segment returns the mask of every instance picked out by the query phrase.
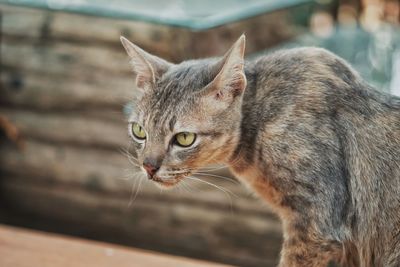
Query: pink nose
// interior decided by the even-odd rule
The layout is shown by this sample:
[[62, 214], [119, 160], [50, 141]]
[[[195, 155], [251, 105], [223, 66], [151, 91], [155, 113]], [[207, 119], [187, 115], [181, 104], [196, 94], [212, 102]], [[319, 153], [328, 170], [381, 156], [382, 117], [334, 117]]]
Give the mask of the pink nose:
[[158, 171], [159, 167], [156, 167], [148, 163], [143, 163], [143, 166], [146, 171], [148, 173], [150, 180], [154, 175], [157, 171]]

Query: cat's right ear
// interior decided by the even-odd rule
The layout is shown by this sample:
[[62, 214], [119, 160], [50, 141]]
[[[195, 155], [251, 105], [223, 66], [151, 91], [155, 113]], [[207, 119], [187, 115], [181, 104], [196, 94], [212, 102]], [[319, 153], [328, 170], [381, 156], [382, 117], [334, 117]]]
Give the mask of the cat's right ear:
[[217, 71], [214, 78], [200, 93], [205, 104], [208, 106], [209, 110], [213, 110], [215, 111], [227, 108], [236, 99], [241, 96], [242, 96], [247, 84], [247, 79], [244, 70], [245, 37], [243, 34], [233, 45], [227, 53], [219, 60], [215, 66]]
[[120, 38], [121, 42], [125, 49], [131, 59], [131, 63], [133, 70], [136, 75], [136, 84], [138, 88], [144, 89], [153, 86], [158, 78], [162, 76], [169, 68], [172, 64], [162, 59], [148, 53], [125, 38], [121, 36]]

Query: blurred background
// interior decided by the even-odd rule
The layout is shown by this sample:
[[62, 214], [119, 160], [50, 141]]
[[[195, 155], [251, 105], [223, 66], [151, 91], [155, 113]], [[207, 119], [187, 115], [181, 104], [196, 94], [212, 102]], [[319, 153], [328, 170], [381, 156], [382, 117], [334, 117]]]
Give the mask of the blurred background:
[[281, 246], [281, 230], [279, 221], [269, 208], [230, 176], [228, 170], [220, 169], [212, 172], [212, 177], [200, 177], [205, 181], [213, 182], [218, 188], [196, 181], [190, 182], [190, 187], [164, 191], [147, 182], [140, 183], [132, 174], [133, 170], [124, 151], [129, 147], [125, 120], [126, 106], [134, 90], [134, 81], [125, 52], [118, 41], [121, 34], [148, 51], [173, 62], [179, 62], [186, 59], [222, 55], [243, 32], [247, 35], [246, 57], [253, 58], [277, 49], [299, 46], [316, 46], [325, 47], [349, 61], [366, 79], [380, 90], [400, 95], [400, 3], [394, 0], [253, 0], [249, 1], [229, 0], [217, 1], [201, 0], [116, 0], [112, 1], [100, 0], [0, 0], [0, 223], [76, 236], [241, 266], [275, 266]]

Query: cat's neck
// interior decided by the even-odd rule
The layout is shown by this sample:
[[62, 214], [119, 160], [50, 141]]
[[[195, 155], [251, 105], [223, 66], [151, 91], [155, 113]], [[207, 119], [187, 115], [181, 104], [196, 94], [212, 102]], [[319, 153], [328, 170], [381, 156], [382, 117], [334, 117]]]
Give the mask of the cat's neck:
[[250, 155], [246, 155], [248, 148], [245, 149], [244, 146], [254, 146], [254, 142], [251, 142], [256, 134], [258, 130], [257, 121], [254, 117], [252, 110], [254, 109], [254, 105], [256, 105], [257, 83], [257, 71], [254, 67], [254, 62], [246, 62], [245, 67], [245, 71], [247, 82], [247, 84], [242, 100], [241, 124], [237, 141], [231, 154], [227, 157], [226, 164], [231, 167], [238, 164], [242, 159], [247, 157]]

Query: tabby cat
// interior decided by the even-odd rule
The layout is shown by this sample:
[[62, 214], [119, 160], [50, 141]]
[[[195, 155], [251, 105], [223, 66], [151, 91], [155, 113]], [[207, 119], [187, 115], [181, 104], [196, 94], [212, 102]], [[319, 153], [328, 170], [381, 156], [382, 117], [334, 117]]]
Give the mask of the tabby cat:
[[172, 187], [201, 166], [218, 163], [227, 164], [238, 179], [246, 183], [268, 202], [283, 222], [284, 240], [279, 266], [300, 267], [325, 266], [332, 260], [346, 266], [400, 267], [400, 98], [374, 90], [343, 60], [321, 48], [301, 48], [279, 51], [249, 62], [244, 61], [245, 37], [241, 36], [223, 57], [185, 61], [179, 64], [173, 64], [149, 54], [123, 37], [121, 41], [131, 59], [138, 92], [129, 121], [129, 132], [133, 140], [138, 160], [149, 179], [165, 187]]

